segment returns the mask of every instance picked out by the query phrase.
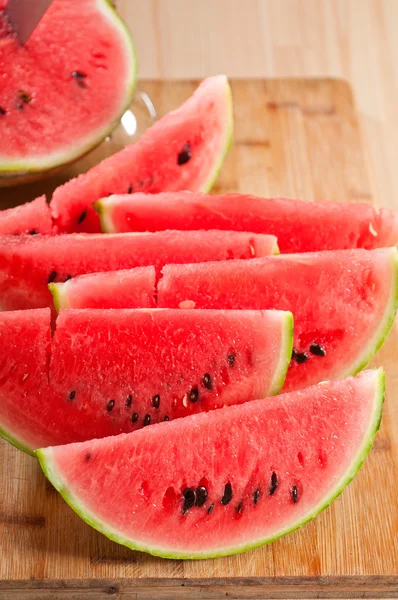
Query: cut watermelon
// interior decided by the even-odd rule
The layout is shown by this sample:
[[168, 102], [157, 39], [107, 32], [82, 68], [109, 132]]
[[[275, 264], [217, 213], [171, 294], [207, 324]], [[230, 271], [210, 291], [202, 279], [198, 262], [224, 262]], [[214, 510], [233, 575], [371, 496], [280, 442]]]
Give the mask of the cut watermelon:
[[167, 231], [158, 233], [120, 234], [114, 236], [78, 234], [54, 236], [3, 236], [0, 240], [0, 307], [4, 310], [14, 310], [52, 306], [52, 297], [46, 285], [55, 282], [63, 282], [71, 277], [86, 273], [126, 269], [138, 266], [155, 265], [157, 272], [167, 263], [179, 263], [263, 256], [277, 251], [276, 237], [239, 232], [207, 231], [189, 232]]
[[168, 229], [191, 230], [203, 229], [238, 230], [272, 234], [276, 235], [281, 252], [289, 253], [339, 249], [388, 247], [398, 244], [398, 214], [388, 209], [382, 209], [379, 213], [368, 203], [343, 204], [320, 202], [309, 203], [297, 200], [285, 199], [268, 199], [238, 194], [215, 196], [185, 192], [176, 192], [151, 195], [139, 193], [132, 195], [113, 196], [98, 201], [95, 206], [100, 216], [103, 232], [114, 233], [133, 231], [158, 231]]
[[39, 233], [46, 234], [53, 234], [53, 229], [52, 220], [49, 208], [44, 195], [33, 201], [17, 207], [6, 210], [0, 211], [0, 235], [9, 234], [35, 234]]
[[0, 345], [2, 359], [0, 365], [0, 431], [9, 441], [29, 452], [36, 448], [128, 432], [153, 423], [277, 393], [283, 384], [292, 349], [292, 314], [279, 311], [192, 311], [170, 310], [64, 310], [58, 317], [54, 336], [50, 344], [50, 309], [0, 313]]
[[6, 17], [7, 0], [0, 0], [0, 75], [1, 79], [0, 102], [0, 184], [7, 185], [29, 179], [36, 173], [50, 170], [77, 158], [99, 143], [117, 124], [132, 98], [136, 75], [136, 62], [130, 34], [108, 0], [55, 0], [25, 45], [19, 43]]
[[147, 266], [128, 270], [114, 271], [81, 275], [71, 279], [64, 283], [50, 283], [49, 286], [57, 313], [60, 309], [69, 308], [155, 308], [155, 296], [156, 272], [154, 266]]
[[312, 519], [339, 495], [361, 466], [370, 449], [380, 422], [384, 392], [384, 375], [381, 370], [364, 372], [355, 378], [321, 384], [312, 388], [246, 404], [157, 425], [132, 434], [77, 444], [44, 449], [37, 452], [43, 470], [54, 486], [77, 513], [91, 525], [118, 543], [157, 555], [176, 558], [204, 558], [242, 552], [273, 540], [296, 529]]
[[233, 122], [231, 92], [225, 75], [205, 79], [195, 93], [178, 109], [168, 114], [149, 129], [137, 143], [128, 147], [103, 161], [85, 174], [81, 175], [55, 190], [51, 203], [52, 212], [60, 232], [71, 232], [76, 231], [101, 232], [99, 219], [92, 206], [94, 201], [114, 193], [127, 193], [142, 191], [154, 193], [159, 191], [189, 189], [195, 191], [206, 191], [210, 189], [231, 143]]
[[241, 309], [270, 309], [289, 310], [293, 313], [295, 321], [294, 351], [285, 386], [286, 391], [304, 387], [323, 380], [337, 378], [352, 374], [364, 367], [383, 342], [392, 325], [397, 307], [398, 279], [398, 254], [395, 248], [371, 250], [348, 250], [291, 255], [247, 261], [240, 261], [187, 265], [174, 265], [166, 266], [158, 286], [158, 307], [183, 307]]

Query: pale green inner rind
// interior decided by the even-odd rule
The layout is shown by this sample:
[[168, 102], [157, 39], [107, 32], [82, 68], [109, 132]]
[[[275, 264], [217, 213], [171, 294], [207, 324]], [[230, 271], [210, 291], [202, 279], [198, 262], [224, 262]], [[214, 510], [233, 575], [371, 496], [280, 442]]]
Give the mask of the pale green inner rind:
[[5, 430], [0, 428], [0, 436], [4, 439], [9, 443], [18, 449], [30, 455], [35, 457], [35, 453], [34, 449], [28, 446], [22, 441], [21, 441], [16, 438], [12, 437], [12, 435]]
[[280, 255], [280, 251], [277, 238], [275, 241], [272, 248], [272, 255]]
[[231, 148], [233, 140], [233, 105], [231, 87], [226, 79], [225, 87], [227, 122], [224, 144], [220, 151], [213, 169], [204, 183], [201, 188], [201, 192], [208, 192], [212, 187], [218, 175], [224, 161], [225, 157]]
[[338, 375], [339, 379], [347, 376], [354, 375], [364, 369], [384, 342], [394, 322], [398, 306], [398, 249], [392, 246], [391, 251], [391, 273], [390, 294], [389, 299], [379, 326], [374, 334], [367, 344], [364, 350], [356, 360], [356, 361], [347, 368], [346, 371]]
[[49, 283], [48, 286], [50, 292], [51, 292], [54, 305], [56, 311], [58, 314], [61, 308], [68, 308], [68, 302], [67, 295], [64, 290], [65, 290], [66, 283]]
[[103, 233], [116, 233], [113, 223], [112, 216], [112, 203], [107, 198], [102, 198], [92, 204], [99, 217], [100, 221], [101, 229]]
[[0, 178], [15, 177], [26, 174], [50, 170], [69, 163], [84, 155], [97, 145], [108, 135], [112, 132], [119, 123], [122, 115], [129, 107], [133, 99], [137, 77], [137, 59], [134, 44], [129, 30], [124, 22], [116, 11], [110, 0], [97, 0], [98, 9], [106, 15], [109, 20], [114, 22], [115, 26], [125, 41], [126, 54], [129, 55], [128, 62], [130, 62], [129, 79], [125, 91], [126, 98], [118, 113], [117, 117], [107, 124], [105, 124], [97, 131], [90, 134], [86, 142], [83, 142], [76, 147], [72, 146], [64, 151], [54, 152], [48, 155], [38, 158], [34, 157], [30, 157], [14, 159], [8, 159], [5, 157], [0, 157]]
[[385, 388], [385, 377], [382, 368], [374, 372], [375, 382], [375, 389], [373, 401], [373, 407], [369, 419], [369, 426], [363, 437], [363, 441], [350, 466], [340, 480], [320, 502], [297, 522], [277, 532], [270, 537], [243, 544], [235, 547], [225, 548], [194, 554], [148, 546], [127, 538], [117, 531], [98, 520], [94, 514], [87, 510], [77, 497], [67, 489], [67, 483], [57, 469], [52, 458], [52, 448], [42, 449], [36, 452], [42, 468], [47, 477], [74, 511], [90, 525], [114, 541], [135, 550], [144, 551], [154, 555], [166, 558], [185, 559], [197, 559], [214, 558], [227, 555], [241, 553], [273, 541], [299, 528], [316, 517], [319, 513], [328, 507], [334, 499], [338, 497], [353, 478], [362, 465], [372, 446], [375, 435], [380, 425]]
[[280, 357], [274, 376], [267, 395], [272, 396], [278, 394], [283, 387], [292, 356], [294, 332], [294, 323], [293, 314], [289, 312], [286, 312], [283, 320], [282, 329], [282, 339]]

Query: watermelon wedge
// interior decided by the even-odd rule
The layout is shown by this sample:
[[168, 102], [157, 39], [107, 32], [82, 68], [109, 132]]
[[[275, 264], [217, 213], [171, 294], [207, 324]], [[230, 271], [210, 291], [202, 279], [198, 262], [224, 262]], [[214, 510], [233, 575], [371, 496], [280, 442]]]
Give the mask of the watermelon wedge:
[[45, 234], [53, 234], [53, 226], [50, 211], [44, 195], [31, 202], [9, 209], [0, 211], [0, 235], [11, 234], [29, 234], [33, 235], [38, 233]]
[[398, 244], [398, 214], [388, 209], [382, 209], [379, 213], [369, 204], [364, 203], [342, 204], [322, 202], [308, 203], [300, 200], [260, 198], [248, 195], [232, 194], [217, 196], [186, 192], [167, 192], [153, 195], [139, 193], [132, 195], [115, 195], [98, 201], [94, 206], [100, 216], [102, 231], [109, 233], [116, 233], [134, 231], [158, 231], [166, 229], [192, 230], [203, 229], [238, 230], [272, 234], [276, 236], [282, 253], [289, 253], [339, 249], [388, 247]]
[[155, 295], [156, 273], [154, 266], [148, 266], [127, 270], [113, 271], [102, 273], [95, 273], [77, 276], [63, 283], [50, 283], [48, 287], [52, 295], [56, 311], [66, 308], [155, 308]]
[[142, 191], [153, 193], [165, 190], [171, 191], [185, 189], [196, 191], [206, 191], [210, 189], [216, 177], [231, 143], [233, 123], [231, 93], [226, 76], [216, 76], [204, 80], [193, 95], [178, 109], [168, 114], [146, 131], [137, 143], [129, 146], [98, 164], [86, 173], [56, 189], [51, 200], [51, 207], [55, 222], [60, 232], [101, 232], [99, 218], [92, 206], [93, 202], [105, 196], [116, 193], [127, 193]]
[[355, 378], [325, 383], [308, 389], [252, 402], [153, 426], [132, 434], [39, 450], [37, 454], [45, 474], [71, 507], [89, 524], [113, 540], [129, 547], [161, 556], [176, 558], [207, 558], [242, 552], [274, 540], [298, 528], [312, 519], [338, 496], [360, 468], [371, 447], [380, 423], [384, 393], [384, 373], [380, 370], [363, 372]]
[[355, 373], [365, 366], [383, 342], [393, 323], [397, 308], [398, 282], [398, 254], [395, 248], [370, 250], [348, 250], [302, 254], [284, 255], [248, 261], [238, 261], [189, 265], [168, 265], [163, 270], [163, 275], [159, 282], [157, 294], [159, 307], [183, 307], [237, 309], [275, 309], [292, 311], [295, 321], [294, 350], [284, 389], [288, 391], [304, 387], [323, 380], [343, 377]]
[[0, 433], [12, 443], [28, 452], [43, 446], [62, 444], [129, 432], [150, 424], [278, 393], [282, 386], [289, 363], [292, 346], [292, 313], [276, 311], [194, 311], [146, 309], [138, 310], [64, 310], [58, 316], [54, 336], [50, 340], [50, 309], [0, 313]]
[[216, 231], [194, 232], [165, 231], [156, 233], [122, 234], [113, 236], [80, 234], [53, 236], [4, 236], [0, 238], [0, 307], [4, 310], [14, 310], [52, 306], [52, 298], [47, 286], [54, 282], [63, 282], [77, 275], [86, 273], [127, 269], [138, 266], [154, 265], [158, 273], [165, 264], [241, 258], [251, 258], [255, 256], [263, 256], [277, 251], [277, 245], [275, 236], [258, 235], [249, 233]]
[[54, 0], [26, 44], [21, 46], [7, 19], [7, 0], [0, 0], [0, 73], [1, 79], [0, 102], [0, 185], [9, 185], [29, 180], [78, 158], [100, 142], [118, 123], [121, 116], [132, 100], [136, 76], [136, 62], [133, 44], [128, 30], [115, 11], [111, 2], [102, 0]]

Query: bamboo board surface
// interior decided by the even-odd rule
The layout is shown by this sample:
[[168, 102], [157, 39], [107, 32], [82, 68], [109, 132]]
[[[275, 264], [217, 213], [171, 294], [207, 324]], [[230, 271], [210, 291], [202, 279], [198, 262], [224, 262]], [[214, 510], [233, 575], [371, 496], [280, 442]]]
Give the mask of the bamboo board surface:
[[[381, 428], [372, 451], [359, 475], [331, 507], [302, 529], [270, 545], [233, 557], [200, 561], [166, 560], [139, 553], [117, 545], [93, 530], [76, 516], [45, 479], [37, 462], [1, 441], [0, 446], [0, 598], [7, 600], [127, 598], [163, 600], [228, 598], [233, 599], [340, 597], [398, 597], [398, 372], [396, 365], [398, 354], [398, 335], [395, 327], [372, 365], [384, 365], [387, 376], [387, 395]], [[365, 169], [356, 115], [350, 90], [346, 83], [336, 80], [280, 80], [232, 81], [235, 117], [235, 141], [213, 192], [241, 191], [266, 196], [285, 196], [338, 201], [376, 201], [371, 194]], [[0, 206], [5, 207], [34, 197], [87, 167], [105, 151], [103, 146], [96, 153], [45, 182], [0, 190]], [[148, 92], [161, 115], [180, 104], [194, 89], [197, 82], [153, 82], [140, 83], [140, 89]], [[109, 143], [117, 146], [117, 136]]]

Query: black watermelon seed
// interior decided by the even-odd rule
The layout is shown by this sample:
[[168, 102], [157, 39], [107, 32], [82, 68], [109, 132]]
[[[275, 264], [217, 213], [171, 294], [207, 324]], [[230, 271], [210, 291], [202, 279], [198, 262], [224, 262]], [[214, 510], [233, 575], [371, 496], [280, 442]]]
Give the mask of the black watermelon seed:
[[254, 492], [253, 495], [253, 502], [255, 505], [258, 504], [259, 499], [260, 495], [260, 489], [257, 488]]
[[35, 235], [39, 233], [38, 230], [34, 229], [33, 229], [29, 231], [30, 236], [31, 235]]
[[80, 224], [84, 221], [87, 215], [87, 213], [86, 209], [82, 211], [78, 219], [77, 223]]
[[152, 404], [154, 408], [159, 408], [160, 402], [160, 395], [156, 394], [152, 399]]
[[291, 359], [295, 359], [297, 355], [297, 351], [293, 348], [292, 352]]
[[146, 414], [144, 418], [144, 426], [146, 426], [150, 425], [151, 421], [151, 416], [148, 414]]
[[80, 71], [76, 70], [72, 72], [72, 77], [76, 78], [77, 79], [83, 79], [87, 77], [87, 75]]
[[243, 509], [243, 501], [240, 501], [236, 508], [236, 510], [237, 514], [241, 514]]
[[24, 107], [23, 103], [18, 103], [20, 102], [16, 103], [16, 108], [21, 111], [25, 108]]
[[321, 345], [317, 343], [314, 343], [310, 345], [310, 352], [315, 355], [321, 357], [327, 356], [326, 355], [326, 351]]
[[228, 354], [227, 359], [228, 363], [230, 367], [233, 367], [235, 362], [236, 356], [236, 354], [232, 352]]
[[127, 193], [130, 194], [133, 192], [133, 188], [134, 189], [132, 184], [130, 184], [128, 188]]
[[76, 392], [77, 391], [71, 391], [68, 396], [68, 399], [71, 401], [75, 398]]
[[192, 403], [196, 403], [199, 399], [199, 392], [197, 387], [194, 388], [193, 387], [189, 393], [189, 398]]
[[190, 160], [192, 156], [191, 151], [191, 147], [189, 142], [187, 142], [184, 146], [182, 150], [178, 155], [177, 160], [177, 164], [181, 166], [182, 165], [186, 164]]
[[164, 417], [164, 421], [169, 421], [169, 417], [167, 415]]
[[133, 400], [131, 393], [130, 395], [128, 395], [125, 403], [126, 407], [126, 408], [130, 408], [132, 404], [132, 400]]
[[139, 415], [137, 413], [133, 413], [131, 419], [133, 423], [136, 423], [138, 421]]
[[110, 412], [111, 412], [114, 407], [115, 403], [115, 401], [113, 400], [109, 400], [107, 407], [107, 411]]
[[72, 279], [72, 275], [68, 274], [65, 279], [65, 283], [66, 282], [71, 279]]
[[26, 92], [22, 90], [19, 90], [18, 92], [18, 96], [21, 101], [26, 104], [28, 104], [30, 103], [32, 99], [30, 95]]
[[57, 273], [54, 269], [50, 274], [48, 279], [48, 283], [51, 283], [55, 281], [53, 280], [55, 280], [57, 276]]
[[196, 488], [196, 499], [195, 503], [197, 507], [202, 507], [205, 503], [208, 497], [208, 493], [206, 487], [202, 486], [200, 486]]
[[271, 496], [275, 493], [277, 489], [279, 484], [278, 481], [277, 476], [275, 472], [273, 472], [271, 476], [271, 482], [269, 490], [269, 495]]
[[298, 364], [302, 364], [306, 362], [308, 359], [308, 355], [304, 352], [302, 353], [297, 353], [295, 357], [295, 359]]
[[209, 507], [207, 511], [208, 514], [211, 514], [213, 512], [214, 508], [214, 503], [212, 503]]
[[91, 459], [92, 458], [90, 453], [87, 453], [85, 456], [86, 463], [87, 461], [88, 463]]
[[226, 505], [230, 502], [233, 496], [233, 493], [231, 483], [228, 482], [225, 486], [224, 491], [224, 493], [221, 499], [221, 504]]
[[212, 383], [210, 374], [206, 373], [203, 378], [203, 383], [204, 387], [208, 390], [212, 390]]
[[0, 116], [4, 116], [6, 114], [6, 110], [2, 107], [0, 105]]
[[293, 503], [297, 503], [298, 501], [298, 491], [296, 486], [292, 486], [291, 488], [291, 492]]
[[183, 508], [183, 512], [184, 514], [191, 508], [195, 505], [196, 499], [196, 493], [194, 489], [190, 488], [185, 488], [183, 492], [183, 497], [184, 501]]

